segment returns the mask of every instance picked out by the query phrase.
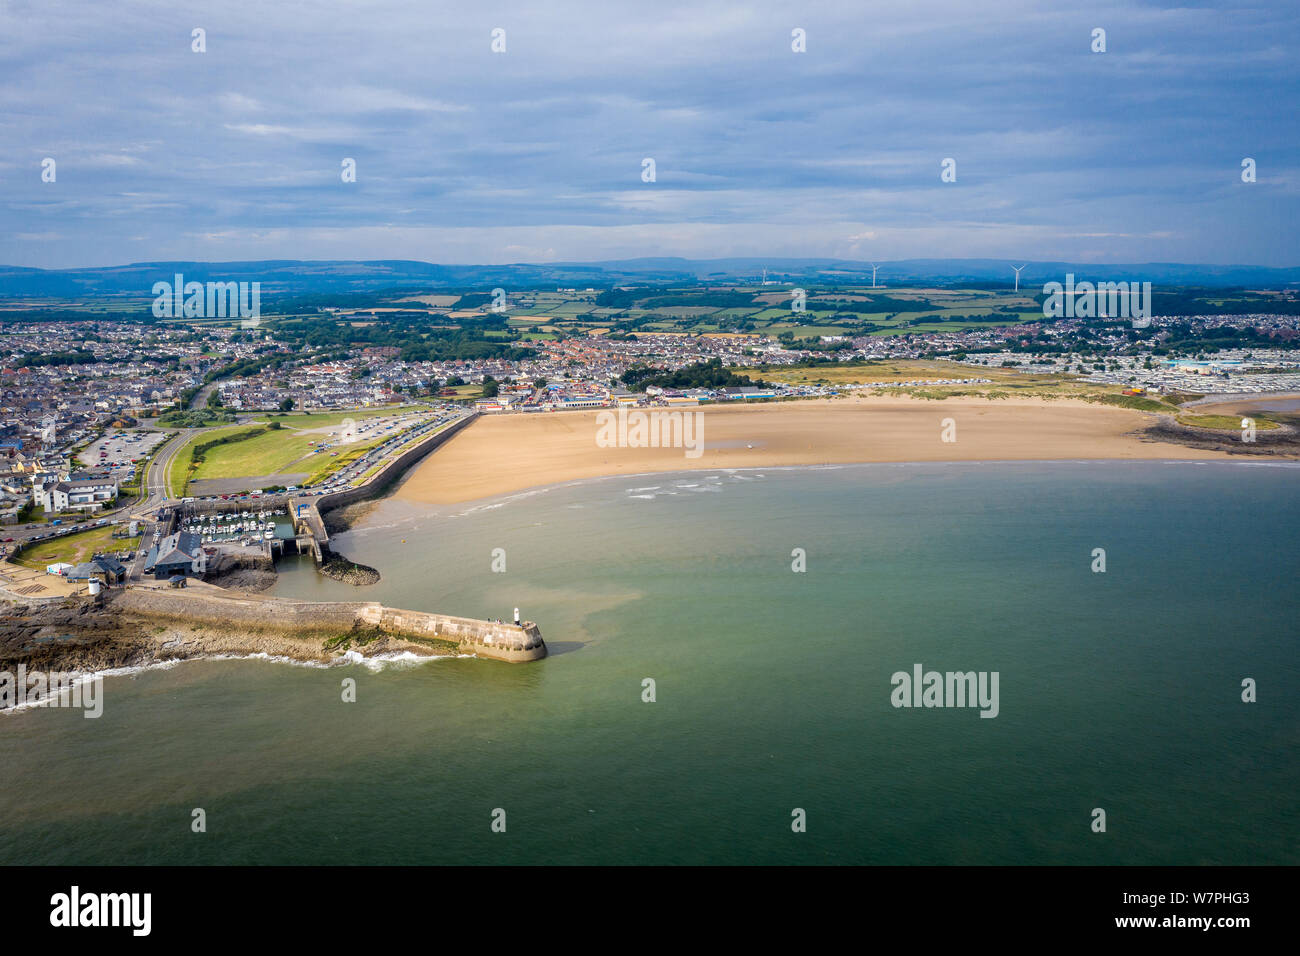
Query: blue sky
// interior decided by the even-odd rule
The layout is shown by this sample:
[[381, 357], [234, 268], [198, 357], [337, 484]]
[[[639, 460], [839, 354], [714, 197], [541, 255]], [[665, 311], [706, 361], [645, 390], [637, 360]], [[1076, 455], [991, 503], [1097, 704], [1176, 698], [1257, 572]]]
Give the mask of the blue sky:
[[[0, 13], [0, 263], [56, 268], [170, 259], [415, 259], [454, 263], [589, 260], [655, 255], [837, 257], [864, 259], [996, 257], [1104, 262], [1166, 261], [1300, 266], [1295, 223], [1300, 216], [1300, 3], [1190, 4], [942, 0], [890, 3], [652, 3], [181, 2], [8, 2]], [[1258, 182], [1241, 183], [1242, 158], [1256, 159]], [[940, 161], [955, 158], [957, 182], [940, 182]], [[1106, 29], [1106, 53], [1089, 51], [1095, 27]], [[191, 52], [193, 28], [206, 30], [207, 53]], [[795, 27], [807, 31], [807, 53], [790, 51]], [[357, 182], [340, 181], [343, 158], [356, 160]], [[506, 30], [506, 53], [491, 52], [491, 30]], [[641, 182], [645, 157], [655, 158], [657, 182]], [[44, 158], [56, 160], [56, 182], [41, 182]]]

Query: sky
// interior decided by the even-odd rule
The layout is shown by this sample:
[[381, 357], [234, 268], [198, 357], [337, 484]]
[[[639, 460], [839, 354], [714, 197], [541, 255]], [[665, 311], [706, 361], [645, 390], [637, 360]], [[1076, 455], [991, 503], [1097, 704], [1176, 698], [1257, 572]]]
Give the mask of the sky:
[[[1299, 265], [1300, 173], [1300, 2], [1200, 3], [923, 0], [890, 3], [542, 2], [247, 2], [9, 0], [0, 11], [0, 263], [52, 269], [157, 260], [412, 259], [446, 263], [579, 261], [637, 257], [1021, 258], [1031, 260]], [[1241, 181], [1245, 158], [1254, 159], [1256, 182]], [[955, 182], [941, 181], [944, 159], [955, 160]], [[1105, 30], [1105, 52], [1092, 52], [1097, 28]], [[795, 29], [804, 30], [806, 51], [792, 50]], [[203, 29], [206, 52], [194, 52], [194, 29]], [[504, 53], [491, 49], [496, 29], [504, 30]], [[343, 180], [346, 159], [355, 161], [355, 183]], [[645, 159], [654, 159], [654, 182], [643, 181]]]

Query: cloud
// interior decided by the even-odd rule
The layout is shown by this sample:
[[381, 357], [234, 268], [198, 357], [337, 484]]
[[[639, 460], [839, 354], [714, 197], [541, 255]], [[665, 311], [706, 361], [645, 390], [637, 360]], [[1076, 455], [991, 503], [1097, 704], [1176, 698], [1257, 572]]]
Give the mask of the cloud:
[[[330, 17], [304, 17], [296, 6], [231, 0], [203, 16], [209, 52], [190, 52], [191, 13], [157, 0], [122, 0], [111, 8], [48, 0], [39, 21], [0, 9], [0, 51], [14, 76], [39, 77], [39, 97], [20, 83], [0, 90], [0, 132], [7, 146], [0, 186], [0, 261], [46, 267], [113, 264], [121, 235], [140, 237], [131, 257], [432, 258], [453, 262], [656, 255], [1046, 256], [1296, 265], [1300, 180], [1296, 124], [1278, 121], [1277, 106], [1300, 98], [1300, 78], [1284, 54], [1300, 41], [1293, 5], [1266, 2], [1228, 17], [1216, 9], [1112, 0], [1079, 15], [1050, 0], [942, 0], [887, 6], [759, 1], [733, 7], [669, 0], [641, 6], [567, 0], [544, 6], [450, 7], [431, 18], [426, 8], [394, 0], [350, 4]], [[58, 183], [40, 182], [39, 160], [59, 158]], [[1091, 28], [1108, 29], [1108, 53], [1089, 53]], [[1258, 160], [1258, 183], [1239, 182], [1243, 156]], [[507, 29], [507, 53], [491, 53], [490, 29]], [[657, 183], [641, 182], [641, 159], [656, 158]], [[790, 30], [807, 30], [807, 53], [791, 52]], [[957, 182], [938, 179], [944, 157], [957, 159]], [[357, 161], [356, 183], [339, 178], [342, 157]], [[77, 23], [77, 30], [48, 30], [42, 23]]]
[[238, 132], [261, 136], [278, 135], [290, 135], [295, 131], [285, 126], [266, 124], [250, 124], [246, 123], [236, 124], [224, 124], [226, 129]]

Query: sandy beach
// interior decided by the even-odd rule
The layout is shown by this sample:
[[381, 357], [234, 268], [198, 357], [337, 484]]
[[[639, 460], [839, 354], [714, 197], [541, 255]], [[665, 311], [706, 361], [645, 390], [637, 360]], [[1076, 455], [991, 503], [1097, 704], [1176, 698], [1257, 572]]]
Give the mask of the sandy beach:
[[[1169, 441], [1142, 440], [1141, 431], [1160, 416], [1077, 401], [954, 399], [935, 401], [905, 397], [863, 397], [843, 399], [681, 409], [686, 413], [702, 412], [703, 452], [688, 458], [682, 448], [599, 447], [597, 412], [567, 412], [483, 416], [415, 468], [394, 495], [400, 499], [428, 503], [459, 503], [582, 478], [670, 471], [853, 463], [919, 461], [1106, 459], [1206, 459], [1230, 457], [1223, 452], [1192, 448]], [[942, 441], [944, 419], [955, 421], [956, 442]]]

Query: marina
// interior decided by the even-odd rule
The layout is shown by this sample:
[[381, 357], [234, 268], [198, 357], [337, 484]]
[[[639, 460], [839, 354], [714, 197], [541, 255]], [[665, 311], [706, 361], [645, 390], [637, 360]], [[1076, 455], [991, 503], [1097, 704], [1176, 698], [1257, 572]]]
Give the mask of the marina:
[[189, 515], [182, 520], [180, 530], [199, 535], [204, 544], [237, 543], [243, 546], [250, 546], [262, 541], [293, 537], [293, 526], [284, 507], [265, 510]]

